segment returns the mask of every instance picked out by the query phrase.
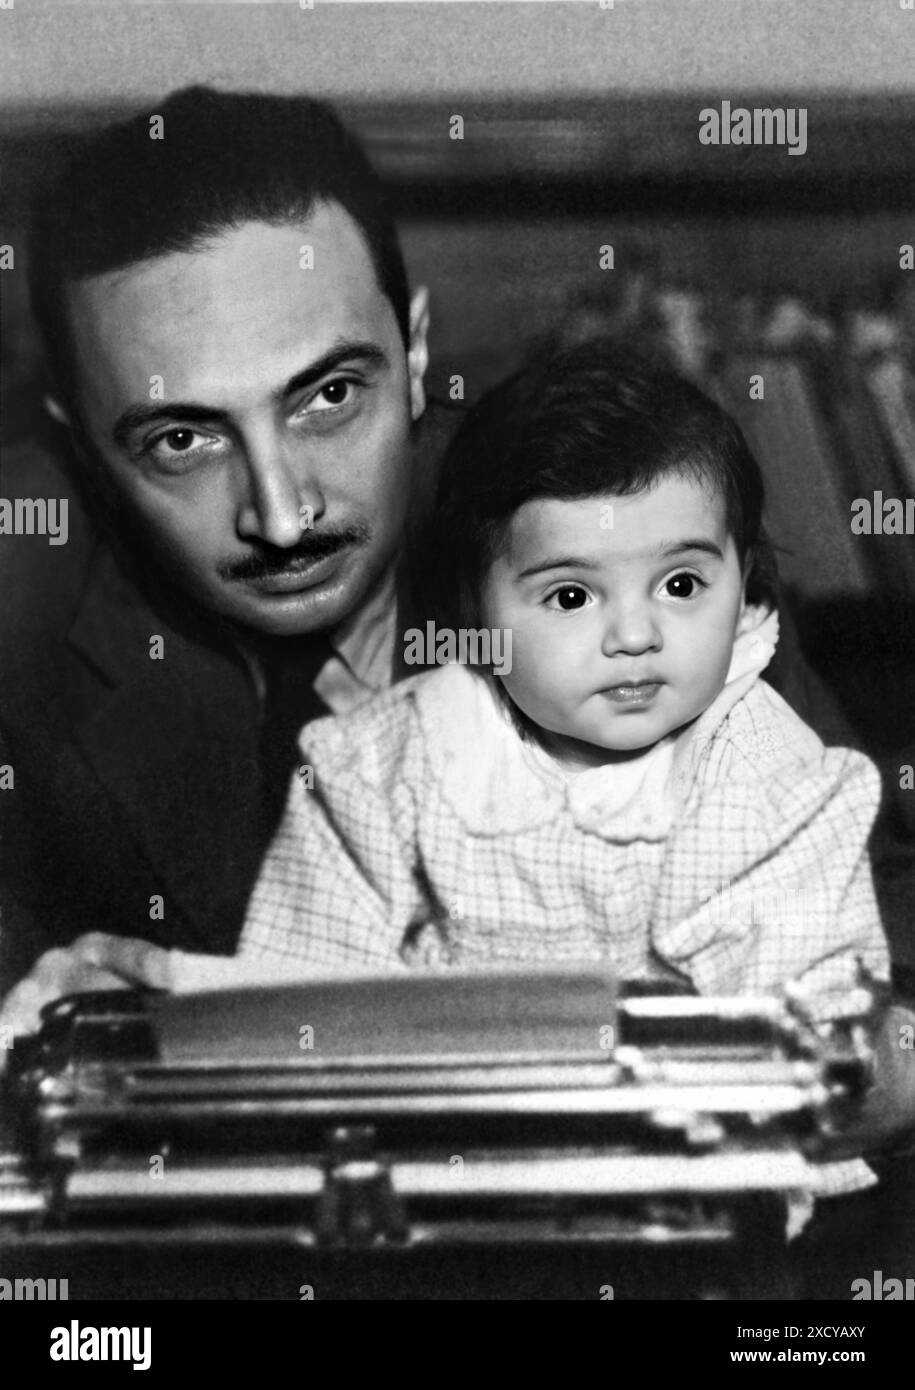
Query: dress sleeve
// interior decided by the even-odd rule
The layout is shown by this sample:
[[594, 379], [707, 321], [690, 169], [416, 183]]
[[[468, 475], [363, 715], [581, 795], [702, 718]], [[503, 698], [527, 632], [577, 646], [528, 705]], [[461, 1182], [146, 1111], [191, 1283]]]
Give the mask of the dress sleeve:
[[844, 749], [826, 749], [806, 764], [794, 762], [761, 775], [746, 765], [733, 764], [727, 777], [707, 790], [672, 838], [653, 917], [653, 941], [660, 955], [689, 977], [701, 993], [773, 992], [793, 981], [818, 1002], [823, 1020], [847, 1013], [860, 964], [877, 979], [889, 977], [888, 953], [872, 883], [867, 844], [881, 796], [878, 771], [863, 754]]
[[412, 702], [396, 690], [354, 714], [307, 724], [300, 737], [301, 763], [291, 782], [283, 819], [268, 850], [249, 904], [237, 955], [247, 962], [273, 966], [288, 963], [291, 975], [311, 968], [398, 970], [405, 967], [399, 951], [409, 927], [430, 915], [416, 861], [417, 788], [422, 786], [421, 749]]

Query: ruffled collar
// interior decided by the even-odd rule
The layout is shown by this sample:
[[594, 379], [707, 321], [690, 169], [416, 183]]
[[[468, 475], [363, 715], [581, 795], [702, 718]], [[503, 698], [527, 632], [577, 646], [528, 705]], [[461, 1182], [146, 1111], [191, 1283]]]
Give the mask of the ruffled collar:
[[581, 829], [615, 842], [665, 839], [678, 808], [685, 799], [714, 732], [736, 703], [746, 695], [772, 657], [778, 638], [778, 616], [773, 610], [756, 630], [736, 638], [725, 686], [710, 707], [686, 729], [655, 744], [636, 760], [593, 768], [570, 776], [538, 745], [522, 740], [495, 690], [493, 679], [454, 664], [416, 681], [415, 697], [428, 764], [453, 812], [471, 834], [494, 837], [524, 832], [553, 821], [565, 811]]

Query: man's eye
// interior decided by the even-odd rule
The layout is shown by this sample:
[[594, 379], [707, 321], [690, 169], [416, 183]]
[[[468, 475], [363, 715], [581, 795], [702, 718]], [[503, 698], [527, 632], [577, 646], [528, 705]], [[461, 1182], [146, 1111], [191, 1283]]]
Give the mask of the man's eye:
[[166, 467], [173, 465], [179, 469], [187, 462], [218, 442], [210, 436], [186, 427], [176, 427], [159, 435], [148, 443], [145, 450], [155, 463]]
[[568, 612], [579, 610], [588, 604], [589, 598], [587, 590], [577, 584], [567, 584], [559, 587], [551, 592], [546, 599], [546, 606]]
[[175, 429], [160, 437], [155, 443], [159, 444], [166, 443], [171, 450], [177, 452], [185, 452], [192, 447], [195, 435], [194, 431], [187, 429]]
[[699, 576], [686, 572], [682, 572], [672, 576], [664, 583], [663, 588], [671, 597], [679, 599], [689, 599], [695, 597], [699, 590], [706, 587], [705, 583]]
[[348, 403], [354, 391], [355, 383], [349, 379], [341, 378], [330, 381], [323, 385], [309, 404], [309, 409], [319, 411], [337, 408]]

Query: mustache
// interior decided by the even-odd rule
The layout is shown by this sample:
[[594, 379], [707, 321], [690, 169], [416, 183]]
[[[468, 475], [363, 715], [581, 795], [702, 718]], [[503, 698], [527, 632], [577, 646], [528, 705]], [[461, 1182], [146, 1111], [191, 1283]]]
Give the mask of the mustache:
[[306, 533], [294, 547], [282, 548], [260, 542], [253, 545], [243, 559], [220, 562], [216, 568], [220, 579], [240, 582], [272, 577], [335, 554], [350, 545], [363, 544], [371, 537], [366, 526], [352, 526], [341, 530], [319, 533]]

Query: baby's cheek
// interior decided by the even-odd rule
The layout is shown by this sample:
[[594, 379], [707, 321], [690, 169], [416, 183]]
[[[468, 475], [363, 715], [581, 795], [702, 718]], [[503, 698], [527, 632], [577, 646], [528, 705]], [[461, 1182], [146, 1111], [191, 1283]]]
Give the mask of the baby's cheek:
[[510, 673], [502, 677], [503, 683], [510, 696], [523, 708], [540, 702], [547, 694], [548, 673], [542, 672], [539, 663], [528, 654], [520, 655], [515, 647], [512, 654], [512, 665]]
[[551, 728], [553, 715], [561, 711], [564, 703], [561, 687], [561, 677], [547, 654], [537, 655], [528, 651], [520, 657], [513, 651], [511, 672], [502, 678], [506, 691], [522, 711], [535, 721]]
[[724, 688], [727, 672], [730, 662], [730, 653], [727, 653], [711, 665], [697, 672], [695, 680], [691, 684], [689, 695], [693, 715], [697, 716], [710, 706]]

